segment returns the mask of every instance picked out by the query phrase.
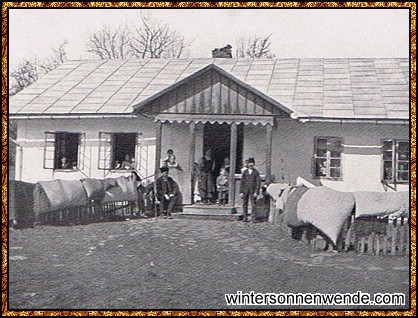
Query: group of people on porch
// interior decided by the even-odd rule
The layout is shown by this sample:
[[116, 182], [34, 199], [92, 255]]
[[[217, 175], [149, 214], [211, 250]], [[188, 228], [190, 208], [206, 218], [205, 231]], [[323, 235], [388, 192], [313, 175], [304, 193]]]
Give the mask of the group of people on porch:
[[[211, 149], [206, 149], [203, 156], [195, 166], [194, 176], [195, 184], [195, 202], [200, 202], [204, 204], [217, 203], [221, 206], [228, 204], [229, 192], [229, 182], [230, 162], [229, 158], [225, 158], [220, 169], [220, 173], [217, 177], [214, 174], [216, 164]], [[157, 200], [160, 201], [160, 210], [161, 214], [170, 217], [172, 212], [180, 190], [178, 184], [175, 180], [175, 174], [184, 170], [181, 167], [176, 161], [176, 157], [173, 150], [169, 149], [167, 152], [167, 157], [163, 160], [160, 169], [161, 176], [156, 181]], [[247, 223], [248, 217], [248, 204], [251, 202], [253, 214], [256, 209], [256, 200], [261, 188], [261, 181], [260, 174], [255, 168], [255, 162], [254, 158], [248, 158], [241, 169], [242, 175], [240, 187], [240, 196], [243, 201], [243, 221]]]

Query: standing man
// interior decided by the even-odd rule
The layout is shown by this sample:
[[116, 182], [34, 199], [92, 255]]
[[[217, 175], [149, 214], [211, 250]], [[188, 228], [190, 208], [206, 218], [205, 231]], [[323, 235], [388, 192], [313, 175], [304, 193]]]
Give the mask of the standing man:
[[164, 166], [160, 168], [161, 176], [157, 179], [156, 184], [156, 196], [159, 203], [160, 209], [160, 213], [166, 217], [171, 218], [171, 213], [177, 201], [179, 190], [178, 184], [168, 175], [169, 168]]
[[252, 214], [252, 221], [255, 222], [256, 210], [256, 199], [261, 187], [261, 180], [259, 172], [254, 168], [255, 164], [254, 158], [248, 158], [248, 168], [243, 171], [241, 180], [240, 191], [240, 196], [243, 200], [243, 221], [246, 222], [248, 221], [248, 201], [251, 200]]

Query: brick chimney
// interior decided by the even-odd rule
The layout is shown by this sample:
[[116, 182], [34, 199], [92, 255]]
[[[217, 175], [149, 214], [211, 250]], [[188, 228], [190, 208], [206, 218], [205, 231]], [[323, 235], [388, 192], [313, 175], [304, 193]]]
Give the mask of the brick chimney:
[[232, 58], [232, 50], [231, 52], [232, 46], [228, 44], [228, 45], [222, 48], [216, 48], [213, 50], [212, 51], [212, 58]]

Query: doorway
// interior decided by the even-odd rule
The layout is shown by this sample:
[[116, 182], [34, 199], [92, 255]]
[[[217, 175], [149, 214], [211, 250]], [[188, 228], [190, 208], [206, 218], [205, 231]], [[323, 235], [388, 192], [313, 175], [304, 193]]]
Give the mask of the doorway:
[[[203, 144], [204, 150], [208, 149], [208, 148], [212, 149], [212, 156], [215, 162], [215, 166], [214, 175], [216, 178], [220, 173], [220, 169], [224, 162], [224, 158], [230, 158], [230, 144], [231, 130], [230, 125], [225, 123], [221, 124], [217, 123], [213, 124], [207, 122], [204, 127], [204, 137]], [[243, 124], [237, 125], [237, 152], [236, 169], [235, 173], [239, 173], [242, 165], [243, 147], [243, 136], [244, 128]]]

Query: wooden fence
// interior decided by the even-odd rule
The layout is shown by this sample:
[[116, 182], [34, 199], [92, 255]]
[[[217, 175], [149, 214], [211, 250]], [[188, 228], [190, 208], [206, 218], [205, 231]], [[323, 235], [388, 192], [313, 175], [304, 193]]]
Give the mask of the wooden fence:
[[[325, 250], [349, 251], [354, 250], [361, 254], [378, 255], [406, 255], [410, 253], [410, 231], [409, 220], [406, 218], [391, 219], [387, 217], [383, 218], [372, 217], [355, 219], [353, 214], [348, 218], [345, 223], [335, 246], [330, 241], [320, 230], [311, 225], [304, 226], [297, 228], [289, 228], [284, 221], [284, 213], [276, 215], [273, 219], [273, 224], [279, 227], [293, 237], [306, 243], [312, 248], [312, 251]], [[273, 200], [271, 200], [270, 208], [270, 212], [274, 211], [275, 207]]]
[[101, 202], [89, 201], [87, 205], [43, 213], [38, 215], [36, 222], [42, 224], [66, 225], [71, 224], [85, 224], [103, 221], [120, 220], [124, 220], [128, 217], [139, 214], [139, 207], [138, 202], [130, 201], [126, 201], [102, 203]]

